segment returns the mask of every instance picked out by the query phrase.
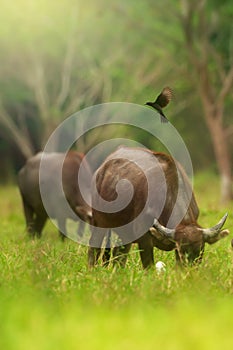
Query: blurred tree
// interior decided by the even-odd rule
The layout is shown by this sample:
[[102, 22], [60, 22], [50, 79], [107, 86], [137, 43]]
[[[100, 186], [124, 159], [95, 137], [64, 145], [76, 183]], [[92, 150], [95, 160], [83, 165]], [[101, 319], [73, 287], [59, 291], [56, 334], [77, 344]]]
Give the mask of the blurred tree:
[[22, 127], [21, 127], [15, 123], [12, 119], [12, 118], [8, 113], [6, 109], [1, 105], [0, 106], [0, 123], [2, 124], [2, 128], [5, 128], [7, 133], [10, 137], [14, 144], [18, 147], [25, 158], [26, 159], [33, 155], [34, 153], [34, 149], [32, 144], [30, 140], [30, 137], [28, 133], [28, 129], [26, 127], [26, 123], [24, 123]]
[[[222, 5], [216, 0], [209, 1], [208, 6], [200, 7], [201, 1], [187, 3], [168, 0], [157, 2], [153, 0], [138, 1], [132, 0], [99, 0], [95, 2], [91, 0], [60, 0], [59, 2], [43, 0], [37, 1], [19, 0], [13, 5], [7, 0], [2, 0], [0, 16], [0, 116], [1, 136], [4, 140], [4, 152], [7, 153], [7, 142], [16, 144], [26, 158], [43, 147], [50, 134], [61, 121], [73, 113], [93, 104], [114, 101], [122, 101], [143, 104], [148, 100], [152, 100], [165, 85], [171, 85], [175, 91], [175, 100], [169, 107], [168, 116], [186, 141], [195, 164], [209, 164], [214, 161], [208, 130], [201, 122], [201, 104], [197, 95], [202, 89], [194, 89], [194, 83], [203, 75], [190, 59], [191, 69], [186, 54], [189, 44], [184, 45], [184, 25], [190, 16], [190, 25], [193, 32], [193, 46], [194, 58], [201, 63], [206, 61], [207, 75], [214, 93], [219, 90], [222, 83], [218, 78], [217, 65], [222, 64], [223, 57], [225, 62], [221, 72], [222, 78], [229, 69], [229, 25], [229, 15], [231, 10], [227, 11], [227, 5], [230, 1], [224, 0]], [[86, 151], [105, 136], [105, 131], [100, 128], [94, 132], [84, 136], [79, 142], [80, 150]], [[133, 129], [132, 136], [148, 146], [157, 149], [157, 144], [140, 130]], [[201, 11], [205, 12], [208, 29], [205, 35], [198, 32]], [[216, 55], [202, 54], [202, 45], [208, 38], [208, 45], [213, 48]], [[107, 137], [119, 135], [114, 128], [107, 128], [106, 133]], [[224, 99], [224, 105], [230, 114], [232, 104], [229, 98]], [[131, 131], [121, 128], [120, 133], [130, 136]], [[201, 155], [197, 146], [200, 142], [205, 150]], [[224, 124], [231, 123], [231, 119], [224, 118]], [[227, 129], [227, 135], [232, 135], [232, 127]], [[177, 21], [177, 13], [181, 21]]]
[[232, 25], [233, 15], [233, 11], [231, 1], [209, 1], [203, 0], [195, 1], [181, 0], [181, 12], [179, 16], [181, 25], [184, 35], [185, 44], [188, 56], [192, 69], [191, 73], [204, 110], [204, 117], [212, 139], [216, 159], [221, 179], [221, 197], [223, 204], [233, 198], [232, 185], [232, 170], [230, 153], [229, 148], [229, 138], [227, 137], [232, 129], [232, 124], [229, 128], [224, 121], [225, 117], [224, 112], [228, 99], [232, 98], [233, 76], [233, 66], [232, 62], [233, 54], [233, 29]]
[[[28, 136], [30, 133], [25, 122], [24, 128], [11, 116], [7, 107], [16, 100], [22, 103], [28, 98], [37, 109], [37, 117], [41, 119], [44, 128], [43, 133], [42, 148], [50, 134], [63, 119], [83, 108], [98, 103], [113, 101], [125, 101], [136, 102], [143, 90], [148, 88], [161, 74], [167, 49], [161, 48], [155, 58], [150, 47], [144, 50], [145, 42], [144, 37], [153, 35], [150, 25], [141, 17], [144, 11], [150, 23], [153, 23], [147, 3], [143, 4], [136, 4], [131, 0], [119, 3], [111, 2], [106, 7], [106, 2], [102, 0], [96, 4], [89, 0], [84, 3], [71, 0], [49, 3], [44, 0], [30, 4], [25, 0], [19, 0], [16, 7], [12, 7], [7, 1], [3, 1], [2, 9], [7, 19], [0, 22], [0, 36], [2, 51], [2, 68], [0, 72], [1, 80], [4, 87], [2, 91], [2, 105], [0, 111], [0, 122], [7, 130], [26, 158], [35, 152]], [[84, 142], [79, 142], [79, 146], [86, 152], [98, 138], [97, 132], [94, 136], [84, 138]], [[19, 88], [13, 96], [6, 93], [6, 84], [14, 86], [15, 80]], [[15, 33], [14, 24], [18, 29]], [[11, 38], [7, 42], [6, 37]], [[155, 66], [154, 60], [158, 61]]]

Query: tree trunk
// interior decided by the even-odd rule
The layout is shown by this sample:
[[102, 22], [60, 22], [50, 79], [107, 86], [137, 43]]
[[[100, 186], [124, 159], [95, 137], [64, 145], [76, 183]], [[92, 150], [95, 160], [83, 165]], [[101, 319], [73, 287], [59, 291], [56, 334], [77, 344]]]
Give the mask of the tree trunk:
[[204, 115], [212, 140], [215, 156], [219, 171], [221, 183], [221, 202], [225, 204], [233, 199], [232, 180], [232, 172], [230, 155], [226, 133], [223, 126], [223, 114], [225, 101], [231, 90], [233, 82], [233, 66], [226, 70], [224, 63], [225, 61], [223, 51], [218, 51], [210, 38], [208, 27], [209, 23], [207, 4], [206, 0], [200, 1], [196, 1], [181, 0], [182, 9], [181, 24], [185, 37], [185, 41], [191, 64], [196, 77], [196, 83], [204, 109]]
[[221, 204], [225, 204], [233, 199], [232, 182], [232, 176], [231, 161], [228, 147], [227, 143], [225, 139], [225, 132], [223, 127], [221, 118], [206, 117], [207, 122], [210, 132], [213, 144], [215, 155], [220, 176], [221, 194]]

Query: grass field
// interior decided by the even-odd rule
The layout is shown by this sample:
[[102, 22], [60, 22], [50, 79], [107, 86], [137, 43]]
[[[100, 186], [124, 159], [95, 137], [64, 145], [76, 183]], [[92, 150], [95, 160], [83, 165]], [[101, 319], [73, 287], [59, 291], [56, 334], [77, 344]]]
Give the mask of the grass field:
[[[88, 270], [86, 264], [87, 259], [86, 254], [87, 248], [67, 239], [64, 244], [60, 241], [55, 227], [50, 223], [46, 226], [42, 240], [31, 240], [26, 236], [24, 220], [19, 196], [16, 186], [0, 187], [0, 345], [0, 349], [98, 349], [150, 349], [179, 350], [220, 349], [229, 350], [233, 348], [233, 254], [230, 243], [231, 237], [226, 238], [211, 246], [206, 246], [203, 263], [197, 268], [176, 269], [173, 252], [168, 253], [155, 250], [155, 261], [162, 260], [166, 265], [166, 273], [159, 275], [152, 269], [146, 272], [142, 270], [136, 247], [131, 253], [126, 268], [115, 270], [111, 267], [107, 268], [98, 267], [92, 271]], [[199, 222], [204, 226], [215, 224], [225, 212], [229, 211], [229, 217], [225, 226], [232, 231], [233, 225], [233, 205], [220, 209], [217, 196], [217, 178], [203, 176], [196, 179], [195, 190], [201, 213]]]

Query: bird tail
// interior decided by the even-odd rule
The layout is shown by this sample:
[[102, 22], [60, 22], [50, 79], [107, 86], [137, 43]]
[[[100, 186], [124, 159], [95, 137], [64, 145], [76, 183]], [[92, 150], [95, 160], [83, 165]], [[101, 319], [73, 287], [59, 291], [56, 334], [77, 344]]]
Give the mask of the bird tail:
[[161, 123], [168, 123], [168, 120], [164, 115], [160, 114]]

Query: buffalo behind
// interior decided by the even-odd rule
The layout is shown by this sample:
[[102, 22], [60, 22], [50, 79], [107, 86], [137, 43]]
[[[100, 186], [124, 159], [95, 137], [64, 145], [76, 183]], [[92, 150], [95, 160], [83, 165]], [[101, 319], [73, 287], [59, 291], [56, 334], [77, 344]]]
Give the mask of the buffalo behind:
[[[20, 171], [18, 177], [18, 182], [23, 204], [24, 211], [27, 228], [28, 233], [33, 236], [40, 236], [48, 216], [41, 197], [40, 185], [43, 186], [43, 192], [46, 193], [47, 200], [50, 204], [50, 217], [57, 220], [62, 239], [66, 234], [66, 219], [70, 218], [77, 221], [77, 214], [82, 220], [79, 224], [78, 235], [82, 236], [84, 227], [84, 222], [89, 222], [91, 215], [91, 209], [82, 197], [78, 183], [78, 174], [81, 162], [84, 161], [85, 177], [82, 181], [86, 195], [90, 197], [90, 185], [92, 173], [88, 164], [81, 153], [74, 151], [69, 151], [64, 158], [64, 154], [60, 153], [39, 153], [27, 160], [26, 164]], [[68, 204], [72, 210], [68, 212], [60, 203], [60, 187], [62, 186]], [[43, 155], [43, 180], [41, 184], [39, 179], [40, 167], [42, 157]], [[58, 173], [62, 168], [62, 184], [59, 183]]]

